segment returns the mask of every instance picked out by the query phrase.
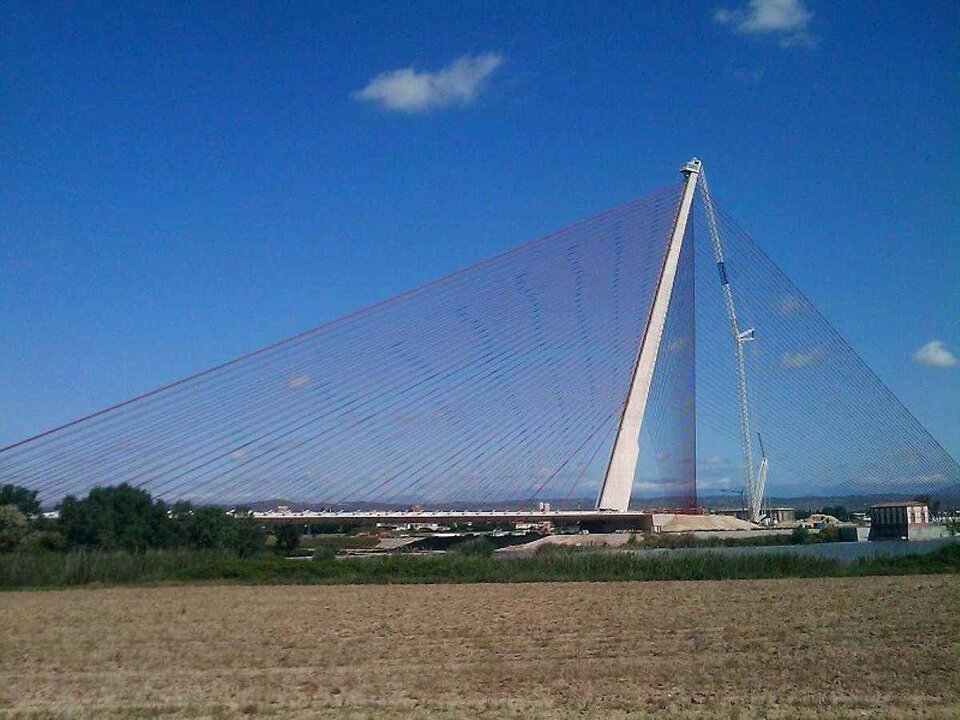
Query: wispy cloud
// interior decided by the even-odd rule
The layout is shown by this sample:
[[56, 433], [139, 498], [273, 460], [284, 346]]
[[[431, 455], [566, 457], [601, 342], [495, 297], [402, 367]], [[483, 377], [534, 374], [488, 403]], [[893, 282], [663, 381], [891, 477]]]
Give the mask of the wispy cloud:
[[468, 105], [475, 99], [486, 81], [504, 62], [503, 55], [493, 52], [473, 56], [469, 55], [461, 56], [448, 65], [434, 72], [419, 72], [411, 66], [382, 73], [373, 78], [364, 88], [352, 94], [353, 99], [379, 104], [383, 108], [408, 113], [424, 113], [447, 107]]
[[746, 5], [736, 9], [716, 9], [713, 14], [714, 21], [730, 27], [738, 33], [776, 37], [781, 47], [816, 47], [818, 38], [810, 32], [809, 27], [814, 14], [804, 5], [803, 0], [750, 0]]
[[778, 304], [778, 309], [782, 315], [787, 316], [794, 314], [804, 309], [808, 306], [802, 298], [795, 294], [787, 294], [782, 296]]
[[728, 77], [737, 82], [749, 85], [756, 85], [761, 81], [765, 73], [764, 67], [739, 67], [733, 66], [727, 68], [726, 73]]
[[678, 352], [686, 348], [690, 343], [690, 337], [685, 335], [674, 338], [671, 340], [668, 346], [668, 352]]
[[945, 347], [943, 341], [937, 340], [932, 340], [917, 350], [914, 355], [914, 360], [920, 364], [931, 367], [953, 367], [960, 363], [957, 358], [950, 350]]
[[719, 490], [734, 489], [734, 483], [729, 476], [724, 476], [717, 478], [707, 478], [697, 477], [697, 486], [698, 490]]
[[794, 369], [807, 366], [819, 360], [823, 355], [823, 349], [819, 347], [815, 347], [807, 351], [800, 351], [793, 353], [784, 353], [781, 359], [781, 366], [790, 369]]

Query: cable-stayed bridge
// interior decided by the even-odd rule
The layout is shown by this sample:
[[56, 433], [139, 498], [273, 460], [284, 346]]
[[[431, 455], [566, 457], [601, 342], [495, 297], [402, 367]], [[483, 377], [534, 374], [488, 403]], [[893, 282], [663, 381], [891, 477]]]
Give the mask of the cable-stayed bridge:
[[168, 500], [237, 505], [279, 498], [347, 512], [365, 508], [500, 509], [514, 514], [545, 499], [566, 507], [590, 498], [582, 513], [624, 514], [632, 507], [690, 507], [718, 492], [739, 493], [755, 518], [765, 496], [909, 495], [957, 492], [960, 467], [747, 234], [712, 201], [702, 167], [696, 159], [683, 166], [682, 181], [366, 308], [1, 449], [0, 480], [34, 488], [47, 505], [102, 485], [130, 483]]

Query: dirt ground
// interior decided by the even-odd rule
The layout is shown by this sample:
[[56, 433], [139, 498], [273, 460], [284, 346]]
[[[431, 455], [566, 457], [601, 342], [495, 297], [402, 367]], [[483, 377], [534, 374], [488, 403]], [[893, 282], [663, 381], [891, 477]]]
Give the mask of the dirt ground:
[[0, 717], [175, 717], [382, 718], [865, 717], [960, 717], [960, 576], [915, 576], [900, 578], [643, 583], [566, 583], [515, 585], [192, 587], [128, 588], [0, 593]]

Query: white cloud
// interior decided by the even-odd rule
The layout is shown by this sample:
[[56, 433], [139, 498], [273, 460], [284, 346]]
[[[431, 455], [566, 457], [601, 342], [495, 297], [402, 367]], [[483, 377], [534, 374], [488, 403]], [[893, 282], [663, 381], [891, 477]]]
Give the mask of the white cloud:
[[802, 298], [794, 294], [787, 294], [782, 296], [778, 304], [778, 308], [781, 314], [785, 316], [789, 316], [806, 308], [806, 304]]
[[712, 15], [716, 23], [729, 26], [739, 33], [776, 36], [781, 47], [815, 47], [819, 39], [810, 33], [809, 26], [814, 14], [804, 6], [803, 0], [750, 0], [746, 5], [738, 9], [716, 9]]
[[750, 68], [744, 67], [729, 67], [727, 70], [727, 76], [736, 81], [748, 85], [756, 85], [761, 81], [765, 73], [764, 67], [754, 67]]
[[412, 67], [403, 68], [382, 73], [373, 78], [363, 89], [353, 93], [352, 97], [357, 100], [377, 103], [387, 109], [410, 113], [422, 113], [446, 107], [468, 105], [474, 100], [487, 79], [505, 60], [499, 53], [486, 53], [474, 56], [463, 55], [445, 67], [433, 72], [419, 72]]
[[680, 336], [671, 340], [668, 347], [668, 352], [678, 352], [687, 347], [690, 341], [690, 336]]
[[711, 479], [700, 477], [697, 478], [697, 486], [698, 490], [722, 490], [733, 489], [734, 484], [729, 476], [723, 476], [723, 477]]
[[781, 366], [785, 368], [792, 368], [790, 369], [800, 368], [811, 364], [820, 359], [823, 355], [823, 349], [819, 347], [815, 347], [808, 351], [800, 351], [793, 353], [784, 353], [781, 359]]
[[[634, 483], [633, 488], [633, 492], [663, 495], [669, 495], [670, 493], [685, 494], [689, 489], [689, 483], [685, 480], [678, 481], [660, 480], [648, 480], [637, 478]], [[698, 480], [698, 488], [700, 484]]]
[[960, 363], [957, 358], [950, 350], [946, 348], [943, 342], [939, 340], [933, 340], [919, 348], [914, 355], [914, 360], [920, 364], [932, 367], [953, 367]]

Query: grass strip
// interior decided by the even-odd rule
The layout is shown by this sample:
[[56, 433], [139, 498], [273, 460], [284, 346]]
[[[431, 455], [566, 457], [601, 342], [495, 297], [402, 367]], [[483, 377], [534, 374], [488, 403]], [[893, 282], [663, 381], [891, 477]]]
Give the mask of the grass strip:
[[368, 584], [590, 581], [701, 580], [854, 576], [858, 575], [960, 573], [960, 543], [949, 545], [931, 553], [891, 557], [881, 556], [850, 562], [786, 553], [727, 555], [709, 552], [649, 557], [614, 551], [561, 550], [511, 560], [457, 553], [427, 556], [397, 555], [296, 561], [270, 555], [243, 558], [223, 553], [192, 551], [30, 553], [0, 554], [0, 589], [60, 588], [95, 584], [104, 585], [215, 582], [255, 584]]

